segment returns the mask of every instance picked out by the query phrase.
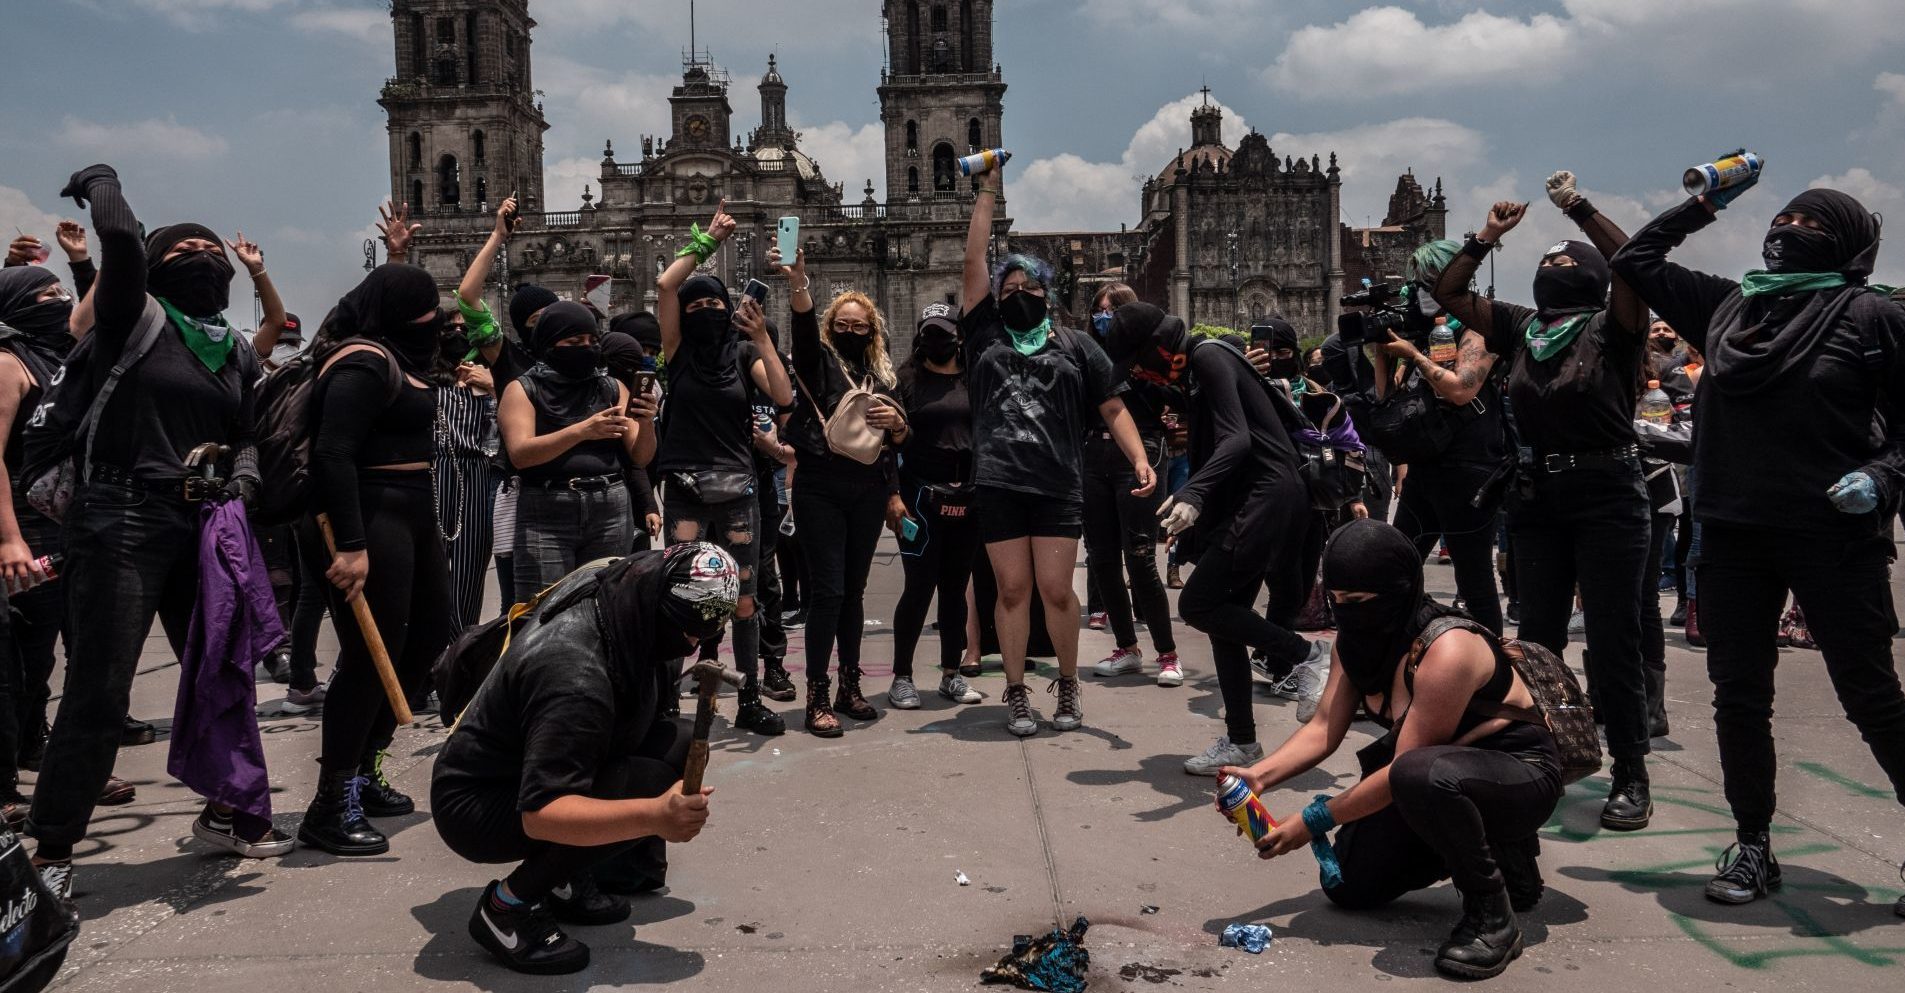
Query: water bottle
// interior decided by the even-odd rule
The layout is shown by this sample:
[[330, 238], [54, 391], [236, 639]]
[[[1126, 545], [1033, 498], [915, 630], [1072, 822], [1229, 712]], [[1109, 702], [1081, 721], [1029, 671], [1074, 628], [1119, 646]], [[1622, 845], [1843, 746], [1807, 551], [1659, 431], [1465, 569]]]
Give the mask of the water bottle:
[[1659, 380], [1649, 380], [1647, 386], [1647, 390], [1641, 399], [1640, 412], [1642, 420], [1661, 426], [1668, 426], [1672, 422], [1674, 410], [1672, 401], [1662, 389]]
[[1457, 361], [1458, 349], [1454, 332], [1448, 325], [1448, 319], [1446, 315], [1436, 317], [1434, 326], [1430, 336], [1429, 356], [1432, 362], [1447, 368], [1453, 368]]

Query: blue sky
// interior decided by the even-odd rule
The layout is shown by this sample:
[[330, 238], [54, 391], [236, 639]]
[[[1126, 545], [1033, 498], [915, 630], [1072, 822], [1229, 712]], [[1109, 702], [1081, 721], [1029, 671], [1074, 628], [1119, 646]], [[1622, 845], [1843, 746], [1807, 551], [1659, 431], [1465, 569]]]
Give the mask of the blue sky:
[[[996, 57], [1005, 70], [1009, 200], [1022, 231], [1135, 223], [1137, 177], [1155, 173], [1189, 136], [1188, 109], [1206, 81], [1225, 108], [1228, 142], [1255, 126], [1281, 154], [1339, 154], [1345, 168], [1345, 221], [1378, 219], [1400, 169], [1446, 180], [1454, 233], [1474, 227], [1494, 198], [1541, 199], [1541, 178], [1569, 167], [1605, 211], [1630, 228], [1674, 201], [1681, 169], [1743, 144], [1768, 157], [1767, 180], [1685, 251], [1688, 262], [1731, 273], [1753, 265], [1765, 220], [1794, 192], [1819, 182], [1841, 187], [1889, 217], [1905, 219], [1905, 24], [1896, 0], [1435, 0], [1384, 5], [1295, 0], [999, 0]], [[258, 239], [290, 308], [315, 318], [361, 275], [360, 243], [387, 188], [384, 119], [373, 99], [394, 63], [384, 0], [7, 0], [9, 91], [0, 101], [0, 231], [17, 225], [50, 241], [53, 220], [75, 212], [55, 196], [71, 170], [102, 159], [119, 167], [134, 206], [149, 225], [190, 218]], [[666, 130], [667, 99], [687, 37], [687, 0], [534, 0], [536, 77], [551, 122], [545, 162], [549, 207], [572, 207], [596, 169], [604, 137], [632, 157], [642, 134]], [[881, 172], [876, 88], [882, 53], [878, 0], [700, 0], [700, 39], [735, 76], [736, 129], [751, 128], [759, 113], [753, 86], [773, 50], [791, 87], [789, 114], [830, 178], [856, 192]], [[1505, 297], [1525, 300], [1533, 262], [1569, 225], [1542, 204], [1502, 255], [1498, 282]], [[1879, 277], [1905, 283], [1905, 245], [1880, 252]]]

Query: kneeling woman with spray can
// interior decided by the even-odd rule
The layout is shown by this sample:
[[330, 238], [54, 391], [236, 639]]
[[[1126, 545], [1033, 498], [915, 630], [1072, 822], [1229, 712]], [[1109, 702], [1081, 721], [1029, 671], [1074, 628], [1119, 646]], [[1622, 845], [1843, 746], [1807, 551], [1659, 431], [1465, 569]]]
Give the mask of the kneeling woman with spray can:
[[[1308, 845], [1316, 849], [1326, 897], [1345, 910], [1371, 909], [1450, 877], [1463, 897], [1464, 914], [1434, 960], [1439, 971], [1465, 978], [1484, 978], [1501, 973], [1523, 947], [1514, 912], [1532, 909], [1542, 893], [1536, 832], [1552, 813], [1563, 791], [1561, 759], [1549, 728], [1520, 718], [1534, 712], [1534, 697], [1490, 634], [1464, 614], [1438, 605], [1425, 595], [1422, 559], [1404, 533], [1379, 521], [1357, 520], [1337, 530], [1323, 556], [1322, 573], [1340, 626], [1334, 662], [1317, 714], [1268, 757], [1248, 767], [1222, 770], [1258, 795], [1314, 768], [1339, 748], [1360, 706], [1390, 731], [1357, 754], [1364, 778], [1335, 798], [1323, 798], [1254, 839], [1262, 859], [1283, 856]], [[1248, 796], [1237, 795], [1224, 806], [1248, 810]], [[1244, 817], [1255, 837], [1261, 817]], [[1332, 848], [1326, 833], [1341, 823]]]

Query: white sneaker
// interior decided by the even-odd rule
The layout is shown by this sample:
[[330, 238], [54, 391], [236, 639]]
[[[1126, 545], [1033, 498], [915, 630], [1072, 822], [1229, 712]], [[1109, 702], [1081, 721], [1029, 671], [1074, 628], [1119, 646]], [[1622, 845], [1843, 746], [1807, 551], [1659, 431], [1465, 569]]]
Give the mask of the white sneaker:
[[909, 677], [894, 677], [888, 696], [889, 704], [896, 709], [907, 710], [919, 709], [921, 705], [920, 698], [913, 680]]
[[1330, 673], [1330, 642], [1322, 640], [1313, 642], [1310, 657], [1293, 668], [1292, 675], [1295, 681], [1297, 706], [1296, 717], [1300, 724], [1309, 722], [1319, 706]]
[[39, 866], [38, 870], [45, 886], [61, 901], [71, 901], [74, 892], [73, 873], [73, 862], [67, 861], [48, 862]]
[[1215, 776], [1224, 766], [1245, 766], [1261, 760], [1264, 754], [1261, 743], [1255, 742], [1241, 746], [1233, 744], [1227, 737], [1220, 737], [1201, 754], [1187, 759], [1184, 764], [1184, 771], [1190, 775], [1204, 777]]
[[1093, 670], [1094, 674], [1101, 677], [1113, 677], [1140, 672], [1143, 667], [1143, 658], [1141, 650], [1134, 648], [1118, 648], [1113, 653], [1094, 665]]
[[1159, 671], [1157, 678], [1157, 685], [1164, 687], [1177, 687], [1183, 685], [1185, 677], [1176, 652], [1166, 652], [1158, 657]]

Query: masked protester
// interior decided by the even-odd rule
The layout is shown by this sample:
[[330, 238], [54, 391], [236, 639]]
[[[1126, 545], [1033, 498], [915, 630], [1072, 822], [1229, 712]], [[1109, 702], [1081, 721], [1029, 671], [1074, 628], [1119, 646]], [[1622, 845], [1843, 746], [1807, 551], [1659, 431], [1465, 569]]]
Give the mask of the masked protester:
[[1780, 883], [1780, 870], [1768, 843], [1776, 769], [1771, 728], [1777, 616], [1790, 588], [1824, 656], [1837, 696], [1901, 799], [1905, 801], [1905, 696], [1900, 692], [1892, 640], [1897, 629], [1888, 577], [1894, 550], [1891, 525], [1905, 479], [1905, 311], [1866, 285], [1880, 242], [1880, 221], [1855, 199], [1840, 191], [1811, 188], [1777, 212], [1763, 239], [1764, 268], [1734, 279], [1689, 270], [1666, 260], [1669, 253], [1747, 188], [1739, 185], [1683, 204], [1651, 222], [1614, 258], [1614, 267], [1705, 360], [1694, 412], [1699, 621], [1708, 643], [1708, 672], [1715, 685], [1715, 716], [1726, 795], [1736, 822], [1738, 844], [1705, 893], [1724, 903], [1749, 903]]
[[[759, 393], [776, 405], [793, 401], [789, 381], [763, 315], [752, 303], [738, 312], [724, 284], [715, 277], [693, 273], [700, 257], [693, 252], [680, 256], [659, 278], [657, 311], [664, 353], [668, 356], [668, 411], [654, 465], [663, 485], [663, 534], [665, 542], [706, 541], [723, 547], [739, 563], [740, 590], [731, 639], [736, 669], [744, 677], [735, 725], [769, 737], [785, 733], [785, 720], [762, 702], [759, 665], [760, 627], [755, 596], [759, 556], [760, 504], [753, 452], [753, 399]], [[733, 220], [719, 211], [709, 226], [713, 232], [732, 231]]]
[[[27, 832], [40, 839], [35, 859], [55, 893], [71, 895], [71, 848], [80, 841], [111, 772], [126, 720], [130, 688], [148, 629], [157, 614], [181, 658], [198, 587], [200, 501], [188, 499], [183, 486], [188, 455], [201, 444], [223, 445], [228, 455], [215, 468], [230, 483], [218, 498], [247, 499], [256, 493], [258, 477], [251, 439], [253, 387], [262, 369], [222, 314], [229, 302], [234, 268], [218, 235], [198, 224], [161, 227], [144, 239], [112, 167], [98, 164], [76, 173], [62, 193], [90, 209], [103, 260], [92, 292], [93, 328], [82, 347], [89, 350], [84, 395], [92, 397], [145, 321], [158, 330], [148, 351], [125, 371], [100, 418], [115, 430], [98, 432], [86, 456], [87, 473], [67, 512], [65, 583], [69, 602], [89, 605], [86, 623], [70, 626], [64, 695], [48, 743]], [[208, 805], [194, 827], [196, 837], [252, 858], [282, 855], [293, 843], [267, 826], [234, 827], [230, 812]]]
[[472, 938], [506, 966], [522, 973], [549, 974], [578, 972], [589, 965], [589, 948], [565, 934], [560, 925], [608, 925], [628, 919], [630, 904], [595, 887], [589, 870], [612, 858], [643, 869], [648, 891], [666, 884], [665, 844], [692, 842], [708, 820], [710, 788], [684, 796], [681, 783], [690, 737], [667, 715], [675, 697], [676, 659], [719, 634], [739, 600], [738, 564], [724, 550], [698, 541], [640, 553], [565, 577], [520, 628], [445, 744], [432, 773], [431, 805], [436, 829], [450, 850], [475, 864], [518, 864], [484, 889], [468, 925]]
[[1177, 537], [1178, 555], [1197, 564], [1179, 599], [1179, 613], [1188, 625], [1209, 635], [1225, 711], [1226, 735], [1184, 764], [1187, 774], [1210, 775], [1223, 765], [1253, 761], [1261, 756], [1253, 714], [1249, 649], [1256, 648], [1286, 668], [1299, 664], [1327, 667], [1327, 644], [1312, 643], [1251, 609], [1269, 563], [1288, 562], [1297, 555], [1309, 520], [1310, 500], [1298, 472], [1296, 451], [1264, 383], [1244, 356], [1244, 342], [1234, 336], [1221, 342], [1189, 333], [1181, 321], [1146, 303], [1121, 306], [1106, 339], [1112, 362], [1132, 378], [1180, 386], [1188, 395], [1190, 479], [1162, 508], [1164, 531]]
[[605, 373], [595, 317], [581, 303], [557, 302], [540, 311], [527, 338], [528, 350], [537, 363], [504, 390], [497, 415], [504, 451], [517, 476], [518, 492], [514, 515], [513, 556], [514, 602], [526, 602], [583, 563], [627, 554], [634, 538], [630, 495], [623, 481], [626, 466], [645, 466], [654, 450], [653, 403], [647, 398], [630, 399], [628, 390]]
[[[654, 323], [653, 316], [644, 312], [619, 316], [610, 320], [610, 329], [601, 335], [604, 366], [610, 376], [634, 394], [639, 373], [656, 371], [658, 364], [629, 331], [629, 317]], [[647, 550], [660, 535], [661, 509], [651, 474], [652, 466], [638, 471], [632, 468], [625, 473], [625, 482], [630, 494], [632, 514], [635, 520], [634, 551]], [[660, 393], [659, 382], [650, 393]]]
[[1507, 391], [1519, 437], [1522, 498], [1508, 513], [1521, 611], [1520, 637], [1560, 653], [1566, 646], [1574, 591], [1579, 588], [1585, 622], [1587, 676], [1613, 761], [1610, 791], [1600, 821], [1608, 830], [1638, 830], [1648, 824], [1653, 808], [1645, 757], [1650, 749], [1649, 682], [1641, 648], [1640, 604], [1650, 537], [1650, 508], [1633, 424], [1648, 321], [1648, 308], [1623, 280], [1610, 280], [1606, 258], [1625, 242], [1626, 235], [1574, 188], [1574, 175], [1561, 171], [1548, 179], [1549, 197], [1593, 242], [1564, 241], [1545, 250], [1534, 281], [1535, 309], [1486, 299], [1468, 289], [1480, 262], [1525, 215], [1525, 204], [1498, 203], [1481, 230], [1444, 269], [1435, 289], [1436, 300], [1469, 329], [1483, 336], [1508, 368]]
[[[1563, 791], [1558, 751], [1546, 725], [1490, 713], [1533, 707], [1535, 701], [1491, 632], [1463, 614], [1437, 605], [1424, 594], [1423, 558], [1410, 538], [1386, 524], [1358, 519], [1335, 532], [1325, 552], [1321, 571], [1340, 625], [1333, 669], [1318, 714], [1267, 757], [1245, 768], [1227, 768], [1261, 795], [1312, 770], [1338, 750], [1361, 710], [1389, 733], [1357, 754], [1363, 777], [1350, 789], [1289, 816], [1257, 844], [1261, 858], [1277, 858], [1322, 841], [1340, 870], [1335, 878], [1325, 872], [1324, 894], [1339, 908], [1356, 912], [1381, 907], [1408, 893], [1451, 879], [1462, 898], [1463, 916], [1434, 958], [1435, 968], [1454, 977], [1476, 979], [1498, 975], [1522, 949], [1515, 913], [1533, 909], [1543, 893], [1537, 831], [1550, 818]], [[1421, 656], [1411, 657], [1411, 645], [1426, 636]]]
[[937, 595], [940, 650], [939, 695], [957, 704], [972, 704], [983, 699], [958, 670], [966, 647], [966, 593], [978, 544], [972, 514], [972, 407], [961, 361], [963, 342], [953, 309], [937, 302], [926, 308], [918, 321], [910, 359], [900, 373], [896, 393], [907, 422], [901, 451], [900, 493], [913, 528], [909, 538], [903, 527], [899, 540], [905, 584], [894, 612], [894, 679], [888, 698], [896, 709], [918, 709], [921, 704], [914, 678], [914, 656], [929, 607]]
[[[1437, 317], [1450, 318], [1434, 295], [1435, 284], [1461, 248], [1455, 241], [1439, 240], [1417, 248], [1407, 264], [1406, 333], [1367, 350], [1374, 365], [1374, 392], [1378, 399], [1396, 391], [1428, 390], [1439, 403], [1431, 416], [1444, 417], [1455, 429], [1445, 447], [1432, 457], [1416, 457], [1409, 463], [1395, 515], [1396, 526], [1418, 543], [1426, 557], [1439, 540], [1445, 542], [1462, 602], [1475, 618], [1494, 631], [1503, 627], [1495, 576], [1495, 544], [1504, 490], [1489, 488], [1490, 479], [1500, 471], [1506, 456], [1500, 385], [1493, 372], [1497, 356], [1489, 351], [1484, 334], [1457, 319], [1458, 349], [1455, 361], [1447, 366], [1435, 362], [1412, 342], [1427, 339]], [[1400, 365], [1402, 380], [1398, 385], [1392, 376]]]
[[1068, 731], [1083, 727], [1082, 699], [1077, 678], [1078, 602], [1072, 583], [1078, 541], [1083, 531], [1082, 445], [1094, 412], [1133, 472], [1132, 497], [1149, 497], [1158, 485], [1152, 458], [1122, 397], [1127, 388], [1101, 346], [1088, 335], [1061, 327], [1052, 317], [1048, 295], [1052, 272], [1050, 265], [1031, 256], [1011, 255], [991, 274], [986, 262], [1001, 179], [996, 167], [982, 177], [965, 245], [961, 327], [974, 409], [976, 511], [998, 589], [997, 630], [1008, 683], [1005, 697], [1008, 732], [1021, 737], [1036, 734], [1039, 727], [1023, 679], [1034, 589], [1043, 602], [1046, 627], [1059, 663], [1053, 730]]
[[465, 314], [460, 311], [446, 322], [431, 376], [437, 400], [438, 437], [433, 457], [436, 488], [437, 529], [448, 550], [455, 630], [460, 631], [481, 621], [485, 586], [494, 544], [492, 508], [503, 475], [493, 469], [500, 447], [495, 380], [487, 350], [478, 346]]

